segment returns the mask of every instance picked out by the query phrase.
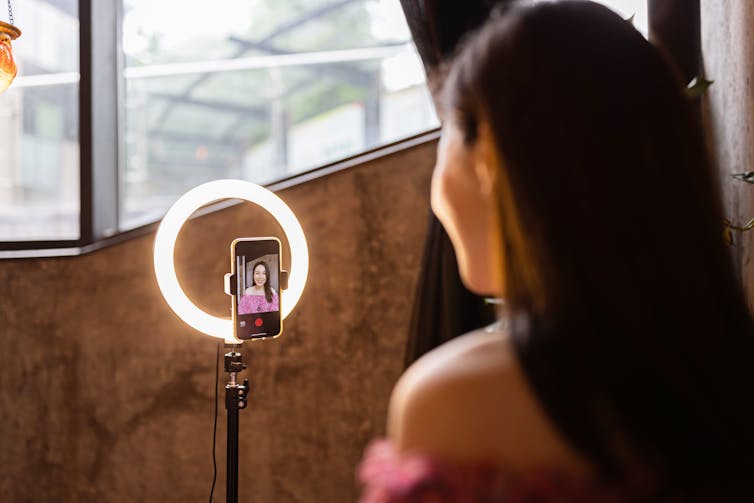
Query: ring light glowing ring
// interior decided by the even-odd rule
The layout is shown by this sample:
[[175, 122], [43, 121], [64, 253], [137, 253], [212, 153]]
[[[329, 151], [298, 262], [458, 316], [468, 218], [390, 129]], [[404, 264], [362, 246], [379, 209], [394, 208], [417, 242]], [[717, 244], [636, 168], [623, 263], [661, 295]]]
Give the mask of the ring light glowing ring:
[[[185, 322], [194, 328], [206, 334], [223, 339], [233, 340], [233, 328], [231, 319], [212, 316], [198, 307], [188, 298], [179, 284], [174, 264], [175, 241], [182, 227], [193, 213], [204, 205], [223, 199], [242, 199], [260, 206], [272, 215], [282, 228], [290, 247], [291, 263], [287, 290], [281, 313], [283, 319], [293, 310], [303, 292], [308, 273], [308, 249], [304, 233], [296, 217], [289, 207], [274, 193], [254, 183], [240, 180], [217, 180], [200, 185], [188, 191], [174, 203], [162, 220], [156, 234], [154, 246], [154, 267], [158, 286], [171, 309]], [[218, 278], [218, 285], [222, 284]]]

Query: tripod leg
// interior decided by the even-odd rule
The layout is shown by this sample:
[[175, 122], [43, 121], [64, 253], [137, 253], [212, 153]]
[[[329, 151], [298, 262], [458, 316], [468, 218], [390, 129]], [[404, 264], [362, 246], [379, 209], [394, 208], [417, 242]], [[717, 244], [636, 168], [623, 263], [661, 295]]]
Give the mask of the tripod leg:
[[227, 431], [227, 452], [226, 475], [226, 499], [227, 503], [237, 503], [238, 499], [238, 453], [239, 429], [238, 388], [226, 386]]

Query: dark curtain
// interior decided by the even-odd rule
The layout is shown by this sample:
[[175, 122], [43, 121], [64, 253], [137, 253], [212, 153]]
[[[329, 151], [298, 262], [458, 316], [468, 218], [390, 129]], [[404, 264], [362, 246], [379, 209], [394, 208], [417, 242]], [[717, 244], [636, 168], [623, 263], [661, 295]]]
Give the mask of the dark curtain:
[[[430, 215], [425, 248], [405, 356], [405, 365], [409, 365], [424, 353], [444, 342], [464, 333], [490, 323], [494, 320], [494, 309], [481, 298], [470, 293], [461, 283], [452, 246], [443, 228], [434, 216]], [[418, 51], [423, 61], [432, 89], [437, 89], [441, 75], [436, 70], [453, 55], [464, 36], [481, 26], [495, 8], [512, 2], [508, 0], [469, 0], [461, 2], [452, 0], [401, 0], [402, 7]], [[648, 0], [650, 39], [662, 45], [678, 67], [686, 83], [699, 74], [701, 58], [700, 17], [699, 0]]]
[[423, 354], [442, 343], [462, 334], [490, 323], [494, 320], [494, 309], [481, 298], [468, 291], [461, 282], [458, 271], [455, 254], [446, 232], [434, 215], [430, 215], [425, 247], [405, 356], [405, 366], [409, 365]]
[[[458, 272], [455, 255], [447, 234], [434, 216], [430, 215], [424, 254], [415, 300], [405, 357], [406, 366], [431, 349], [450, 339], [494, 321], [494, 309], [481, 298], [468, 291], [462, 284]], [[450, 0], [400, 0], [417, 49], [422, 59], [432, 88], [436, 88], [438, 76], [436, 71], [440, 65], [453, 55], [459, 43], [466, 34], [482, 25], [496, 5], [510, 2], [507, 0], [469, 0], [462, 2]]]
[[421, 57], [428, 75], [432, 78], [434, 70], [453, 55], [463, 37], [481, 26], [499, 4], [512, 4], [511, 0], [469, 0], [461, 2], [453, 0], [401, 0], [401, 4], [418, 51]]
[[700, 5], [699, 0], [648, 0], [648, 9], [649, 35], [650, 40], [663, 47], [666, 52], [675, 63], [680, 73], [684, 83], [690, 82], [693, 78], [698, 76], [701, 68], [701, 48]]

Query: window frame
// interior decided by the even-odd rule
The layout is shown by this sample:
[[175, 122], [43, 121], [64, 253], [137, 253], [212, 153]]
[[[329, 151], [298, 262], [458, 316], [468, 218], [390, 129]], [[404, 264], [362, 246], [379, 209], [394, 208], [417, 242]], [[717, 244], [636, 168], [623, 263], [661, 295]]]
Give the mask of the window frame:
[[[72, 240], [42, 240], [0, 241], [0, 258], [76, 255], [90, 251], [91, 246], [101, 240], [118, 234], [118, 152], [122, 151], [119, 124], [118, 96], [122, 91], [120, 81], [123, 74], [119, 55], [121, 35], [121, 1], [105, 2], [93, 0], [78, 0], [79, 33], [79, 212], [79, 238]], [[94, 169], [98, 166], [111, 166], [111, 169]]]

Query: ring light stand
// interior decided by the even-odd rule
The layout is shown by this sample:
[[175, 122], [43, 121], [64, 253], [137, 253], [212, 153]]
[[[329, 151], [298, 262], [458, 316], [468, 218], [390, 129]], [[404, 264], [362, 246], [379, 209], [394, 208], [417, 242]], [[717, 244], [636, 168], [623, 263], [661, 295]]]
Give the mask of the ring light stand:
[[[238, 503], [238, 464], [239, 410], [248, 406], [249, 380], [244, 378], [243, 384], [238, 384], [238, 374], [246, 368], [242, 354], [238, 351], [243, 341], [235, 338], [231, 319], [215, 317], [205, 312], [194, 304], [184, 293], [178, 281], [174, 265], [175, 242], [182, 226], [194, 212], [204, 205], [224, 199], [241, 199], [257, 204], [270, 213], [281, 226], [289, 244], [291, 260], [291, 272], [281, 271], [281, 290], [287, 290], [286, 302], [281, 304], [281, 319], [285, 318], [295, 307], [303, 291], [308, 273], [308, 249], [303, 231], [296, 217], [287, 205], [273, 193], [258, 185], [243, 180], [220, 180], [206, 183], [190, 190], [175, 202], [165, 215], [156, 233], [154, 248], [154, 267], [158, 286], [171, 309], [186, 323], [205, 334], [225, 340], [225, 347], [231, 351], [224, 355], [224, 370], [230, 377], [225, 387], [225, 403], [227, 414], [226, 502]], [[235, 294], [233, 275], [225, 274], [225, 290], [228, 295]]]
[[[231, 351], [224, 355], [224, 370], [229, 376], [229, 380], [225, 387], [225, 404], [227, 415], [226, 501], [230, 503], [237, 503], [238, 495], [238, 454], [239, 432], [239, 410], [245, 408], [248, 404], [249, 380], [245, 378], [242, 384], [238, 384], [238, 374], [247, 368], [243, 361], [243, 355], [235, 350], [240, 348], [243, 341], [225, 341], [225, 347]], [[225, 277], [225, 293], [229, 295], [236, 295], [236, 275], [228, 273]], [[288, 271], [281, 271], [280, 282], [281, 291], [288, 289]]]
[[231, 503], [238, 503], [238, 454], [239, 432], [239, 410], [245, 408], [248, 403], [249, 382], [246, 378], [240, 386], [237, 382], [237, 374], [246, 368], [243, 362], [243, 357], [241, 353], [235, 351], [241, 344], [231, 344], [231, 352], [224, 354], [224, 371], [229, 374], [229, 381], [225, 388], [225, 405], [227, 412], [226, 477], [226, 502]]

